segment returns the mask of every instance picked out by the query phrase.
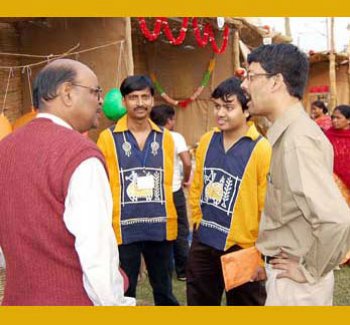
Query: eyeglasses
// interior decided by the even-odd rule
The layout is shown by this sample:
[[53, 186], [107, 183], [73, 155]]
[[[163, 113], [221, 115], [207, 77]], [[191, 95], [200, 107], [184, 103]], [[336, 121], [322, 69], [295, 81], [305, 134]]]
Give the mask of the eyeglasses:
[[72, 83], [72, 85], [83, 88], [88, 89], [96, 96], [99, 101], [101, 100], [102, 96], [102, 88], [100, 86], [96, 87], [96, 88], [83, 85], [75, 83]]
[[246, 79], [250, 82], [252, 81], [254, 77], [264, 76], [269, 77], [271, 77], [277, 74], [275, 73], [260, 73], [248, 72], [245, 78]]

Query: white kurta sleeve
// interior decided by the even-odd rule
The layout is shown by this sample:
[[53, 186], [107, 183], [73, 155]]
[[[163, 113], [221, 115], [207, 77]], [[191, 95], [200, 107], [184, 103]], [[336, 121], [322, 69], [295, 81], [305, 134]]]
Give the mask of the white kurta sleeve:
[[78, 254], [82, 268], [83, 274], [83, 284], [86, 291], [93, 304], [98, 306], [127, 305], [135, 305], [135, 298], [124, 297], [123, 283], [123, 279], [118, 269], [119, 263], [119, 257], [118, 248], [114, 232], [112, 226], [112, 207], [113, 203], [107, 176], [102, 164], [97, 158], [91, 158], [82, 162], [76, 169], [71, 177], [65, 202], [64, 222], [69, 232], [73, 234], [75, 238], [75, 248]]

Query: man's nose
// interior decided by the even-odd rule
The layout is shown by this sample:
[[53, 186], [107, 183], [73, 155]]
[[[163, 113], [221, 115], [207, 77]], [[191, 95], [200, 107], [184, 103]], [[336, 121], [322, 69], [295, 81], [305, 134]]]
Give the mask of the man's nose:
[[142, 106], [143, 102], [142, 97], [138, 97], [137, 100], [137, 104], [138, 106]]
[[99, 98], [99, 105], [102, 106], [104, 102], [104, 100], [102, 96]]

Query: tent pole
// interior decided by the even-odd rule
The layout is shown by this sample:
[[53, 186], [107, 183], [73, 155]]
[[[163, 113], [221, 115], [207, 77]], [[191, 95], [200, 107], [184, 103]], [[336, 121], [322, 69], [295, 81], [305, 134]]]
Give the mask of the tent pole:
[[330, 17], [330, 46], [329, 63], [329, 67], [330, 89], [330, 101], [329, 106], [331, 113], [335, 107], [337, 103], [336, 81], [336, 58], [335, 49], [334, 28], [334, 17]]
[[240, 67], [239, 52], [240, 54], [239, 43], [239, 33], [237, 29], [235, 29], [233, 33], [233, 73], [237, 72], [235, 71]]

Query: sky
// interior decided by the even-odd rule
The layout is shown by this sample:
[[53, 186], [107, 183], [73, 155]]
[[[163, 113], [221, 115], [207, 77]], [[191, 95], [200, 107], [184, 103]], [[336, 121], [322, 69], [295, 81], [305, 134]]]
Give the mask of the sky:
[[[290, 21], [293, 43], [305, 51], [313, 50], [315, 52], [328, 50], [327, 33], [327, 17], [290, 17]], [[350, 29], [350, 17], [335, 17], [335, 37], [336, 51], [341, 52], [348, 46], [350, 39], [350, 32], [348, 28]], [[269, 25], [271, 28], [284, 34], [285, 32], [284, 21], [284, 17], [261, 17], [260, 21], [262, 25]]]

